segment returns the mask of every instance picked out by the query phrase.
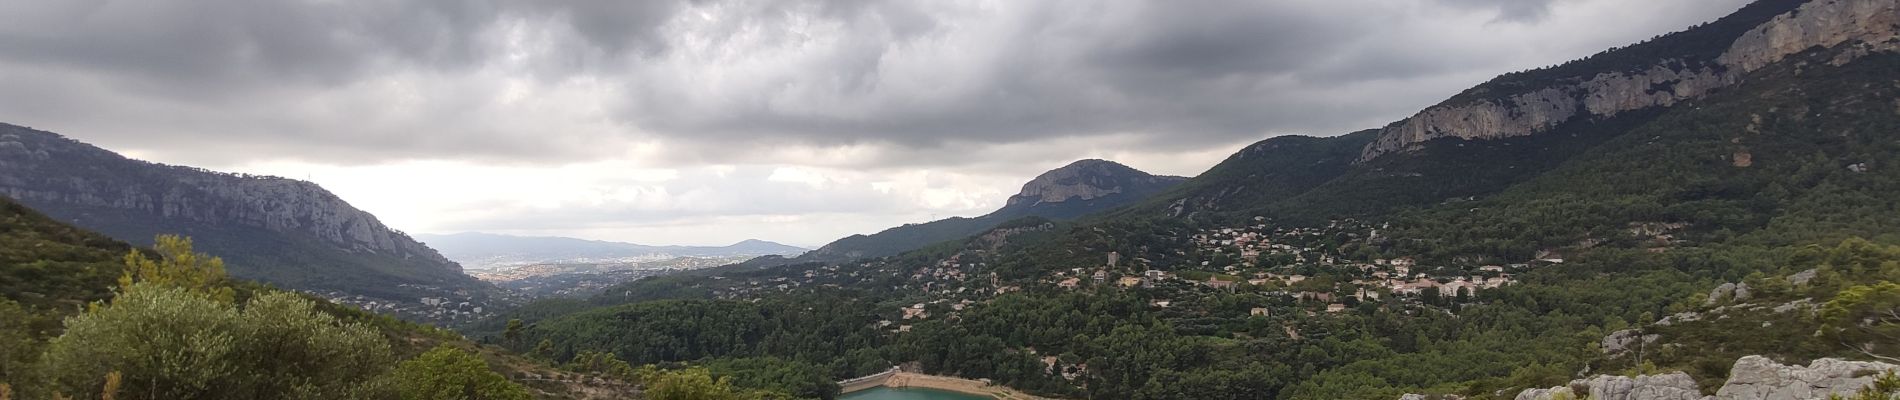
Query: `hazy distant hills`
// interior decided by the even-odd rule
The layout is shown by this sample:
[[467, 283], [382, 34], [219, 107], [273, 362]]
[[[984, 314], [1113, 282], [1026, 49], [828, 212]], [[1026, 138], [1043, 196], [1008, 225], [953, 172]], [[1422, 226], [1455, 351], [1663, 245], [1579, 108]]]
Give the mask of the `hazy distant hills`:
[[200, 251], [224, 257], [233, 276], [293, 288], [406, 301], [428, 296], [459, 297], [496, 289], [462, 273], [460, 266], [313, 183], [276, 177], [230, 174], [189, 167], [158, 164], [127, 158], [113, 152], [52, 133], [14, 125], [0, 124], [0, 193], [57, 220], [138, 245], [150, 245], [157, 234], [179, 234], [194, 238]]
[[1014, 219], [1033, 216], [1059, 220], [1070, 219], [1135, 203], [1187, 180], [1182, 177], [1153, 175], [1112, 161], [1091, 159], [1078, 161], [1044, 173], [1024, 185], [1019, 193], [1009, 198], [1004, 208], [975, 218], [956, 217], [918, 224], [910, 224], [867, 235], [854, 235], [835, 241], [805, 255], [801, 260], [832, 260], [893, 255], [940, 242], [967, 237]]
[[415, 237], [439, 251], [445, 256], [470, 268], [483, 269], [522, 264], [567, 262], [650, 261], [681, 257], [729, 257], [734, 256], [797, 255], [809, 249], [760, 240], [747, 240], [725, 246], [655, 246], [618, 242], [589, 240], [563, 237], [533, 237], [469, 232], [443, 235], [420, 234]]

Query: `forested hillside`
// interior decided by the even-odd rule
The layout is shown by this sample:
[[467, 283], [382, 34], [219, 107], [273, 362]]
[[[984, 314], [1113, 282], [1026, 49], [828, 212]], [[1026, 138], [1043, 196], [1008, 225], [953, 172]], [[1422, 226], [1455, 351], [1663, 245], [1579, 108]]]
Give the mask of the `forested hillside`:
[[625, 365], [594, 361], [558, 364], [474, 344], [452, 332], [369, 313], [318, 298], [226, 277], [222, 258], [196, 252], [190, 238], [159, 236], [153, 249], [138, 248], [58, 222], [0, 196], [0, 317], [0, 399], [446, 399], [602, 399], [635, 397], [643, 390], [658, 393], [685, 393], [684, 398], [721, 398], [715, 396], [763, 396], [738, 390], [700, 370], [637, 370]]
[[1166, 176], [1157, 176], [1110, 161], [1100, 160], [1081, 160], [1047, 172], [1024, 184], [1020, 193], [1009, 198], [1004, 207], [985, 215], [974, 217], [955, 217], [915, 224], [909, 224], [866, 235], [853, 235], [833, 242], [798, 257], [795, 262], [844, 261], [860, 258], [890, 256], [947, 241], [963, 238], [1016, 219], [1030, 217], [1066, 220], [1110, 210], [1141, 201], [1181, 183], [1185, 178]]
[[[1892, 295], [1900, 182], [1900, 58], [1887, 16], [1855, 12], [1893, 5], [1867, 1], [1763, 1], [1712, 24], [1555, 68], [1508, 75], [1447, 103], [1487, 102], [1653, 67], [1716, 74], [1720, 86], [1667, 81], [1622, 95], [1646, 98], [1600, 114], [1578, 113], [1532, 130], [1489, 136], [1444, 136], [1370, 152], [1392, 128], [1332, 137], [1283, 137], [1252, 145], [1206, 173], [1135, 206], [1071, 222], [1025, 221], [891, 257], [720, 271], [631, 282], [587, 301], [536, 304], [511, 317], [526, 327], [516, 350], [549, 349], [557, 359], [596, 350], [639, 362], [706, 364], [769, 359], [837, 380], [900, 366], [935, 374], [980, 378], [1051, 397], [1111, 399], [1392, 399], [1406, 393], [1452, 394], [1472, 398], [1513, 398], [1521, 390], [1558, 386], [1590, 374], [1689, 373], [1704, 394], [1714, 394], [1742, 355], [1766, 355], [1790, 364], [1831, 356], [1864, 360], [1897, 355], [1879, 335], [1895, 330]], [[1801, 48], [1731, 70], [1713, 65], [1731, 49], [1749, 49], [1758, 25], [1851, 14], [1849, 40]], [[1621, 337], [1657, 335], [1633, 355]], [[1619, 101], [1553, 89], [1582, 103]], [[797, 388], [795, 380], [753, 381], [765, 388]], [[1741, 282], [1755, 289], [1750, 298], [1733, 288]], [[807, 310], [834, 310], [821, 319]]]

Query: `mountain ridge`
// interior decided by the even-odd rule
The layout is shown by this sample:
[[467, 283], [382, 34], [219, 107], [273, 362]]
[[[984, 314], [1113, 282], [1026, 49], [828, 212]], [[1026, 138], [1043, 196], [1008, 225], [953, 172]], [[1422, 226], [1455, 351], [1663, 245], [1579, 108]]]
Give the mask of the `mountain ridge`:
[[[1416, 150], [1422, 143], [1439, 138], [1488, 139], [1538, 134], [1575, 119], [1601, 117], [1653, 107], [1665, 107], [1740, 83], [1744, 75], [1816, 46], [1826, 49], [1856, 41], [1864, 46], [1834, 61], [1837, 65], [1870, 52], [1900, 50], [1900, 5], [1884, 0], [1830, 0], [1817, 2], [1774, 0], [1754, 3], [1709, 25], [1662, 36], [1653, 41], [1609, 51], [1558, 67], [1508, 74], [1471, 89], [1382, 129], [1378, 139], [1366, 146], [1358, 161], [1366, 162], [1387, 154]], [[1627, 70], [1575, 70], [1569, 66], [1618, 62]], [[1627, 63], [1626, 59], [1648, 52], [1671, 52], [1645, 65]], [[1522, 82], [1525, 77], [1542, 76], [1555, 83], [1539, 86]], [[1695, 49], [1723, 39], [1728, 40], [1719, 52]]]
[[[302, 289], [335, 291], [395, 300], [411, 300], [427, 295], [422, 292], [488, 291], [494, 288], [462, 273], [462, 267], [404, 233], [382, 224], [374, 215], [361, 210], [314, 183], [278, 177], [223, 173], [200, 168], [153, 163], [134, 159], [51, 132], [0, 123], [0, 193], [56, 219], [137, 245], [149, 245], [157, 234], [179, 234], [200, 239], [203, 249], [226, 257], [234, 276]], [[435, 288], [418, 291], [419, 286]]]
[[1083, 159], [1043, 173], [1025, 183], [1019, 192], [1008, 199], [1004, 207], [985, 215], [974, 217], [955, 217], [895, 227], [871, 234], [855, 234], [832, 242], [796, 258], [797, 262], [824, 260], [840, 260], [893, 255], [940, 242], [962, 238], [982, 232], [998, 224], [1025, 217], [1041, 217], [1061, 220], [1071, 219], [1137, 202], [1188, 180], [1183, 177], [1153, 175], [1116, 162], [1098, 159]]

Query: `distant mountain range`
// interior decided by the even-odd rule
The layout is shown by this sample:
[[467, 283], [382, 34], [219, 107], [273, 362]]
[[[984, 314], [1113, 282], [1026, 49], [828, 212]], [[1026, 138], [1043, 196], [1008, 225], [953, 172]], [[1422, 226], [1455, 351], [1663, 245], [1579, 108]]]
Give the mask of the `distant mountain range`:
[[493, 286], [463, 274], [460, 266], [405, 234], [385, 226], [374, 216], [355, 207], [314, 183], [276, 177], [233, 174], [131, 159], [51, 132], [0, 123], [0, 193], [58, 220], [140, 246], [149, 246], [158, 234], [178, 234], [194, 238], [199, 251], [224, 257], [233, 277], [337, 295], [366, 296], [391, 301], [415, 301], [422, 297], [463, 298], [499, 291]]
[[420, 234], [415, 237], [439, 251], [448, 258], [472, 269], [488, 269], [506, 266], [541, 263], [621, 261], [651, 261], [682, 257], [718, 257], [778, 255], [789, 256], [805, 253], [808, 249], [762, 240], [747, 240], [726, 246], [656, 246], [617, 242], [558, 237], [534, 237], [470, 232], [442, 235]]
[[972, 218], [956, 217], [923, 223], [900, 226], [869, 235], [853, 235], [833, 242], [800, 257], [800, 261], [821, 260], [837, 260], [894, 255], [940, 242], [968, 237], [1010, 220], [1027, 217], [1040, 217], [1058, 220], [1070, 219], [1135, 203], [1187, 180], [1183, 177], [1153, 175], [1112, 161], [1087, 158], [1044, 173], [1024, 184], [1020, 192], [1008, 199], [1004, 207], [988, 214]]

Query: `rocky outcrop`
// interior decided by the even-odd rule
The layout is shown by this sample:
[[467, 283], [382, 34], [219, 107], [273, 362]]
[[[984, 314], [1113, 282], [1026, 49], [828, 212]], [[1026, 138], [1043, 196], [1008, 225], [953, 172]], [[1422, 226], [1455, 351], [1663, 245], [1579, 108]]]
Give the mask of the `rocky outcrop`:
[[1613, 376], [1600, 376], [1572, 381], [1568, 386], [1543, 389], [1530, 389], [1519, 393], [1515, 400], [1543, 400], [1588, 398], [1598, 400], [1700, 400], [1704, 398], [1692, 377], [1683, 372], [1675, 372], [1666, 374], [1631, 377]]
[[[1385, 154], [1415, 149], [1428, 141], [1441, 138], [1476, 140], [1524, 136], [1544, 132], [1573, 119], [1616, 116], [1620, 113], [1654, 107], [1667, 107], [1740, 82], [1749, 73], [1809, 49], [1851, 46], [1836, 63], [1843, 63], [1859, 56], [1878, 51], [1900, 51], [1900, 0], [1813, 0], [1741, 34], [1726, 50], [1712, 60], [1667, 59], [1639, 71], [1598, 71], [1594, 76], [1578, 76], [1555, 80], [1544, 86], [1500, 99], [1453, 99], [1383, 129], [1378, 138], [1364, 148], [1359, 161], [1368, 161]], [[1485, 91], [1484, 85], [1473, 91]]]
[[1602, 376], [1572, 381], [1568, 386], [1523, 390], [1516, 396], [1516, 400], [1592, 399], [1597, 400], [1801, 400], [1824, 399], [1832, 395], [1851, 395], [1866, 386], [1882, 373], [1896, 370], [1899, 366], [1878, 362], [1847, 361], [1827, 358], [1815, 360], [1809, 366], [1783, 365], [1760, 356], [1749, 356], [1736, 361], [1730, 372], [1730, 377], [1714, 396], [1704, 396], [1692, 377], [1682, 372], [1632, 377]]
[[1625, 352], [1637, 347], [1645, 346], [1655, 343], [1661, 336], [1656, 334], [1642, 334], [1638, 329], [1626, 329], [1613, 332], [1600, 341], [1600, 351], [1606, 354], [1617, 354]]
[[1738, 302], [1747, 300], [1752, 296], [1750, 287], [1745, 283], [1723, 283], [1709, 293], [1704, 305], [1713, 305], [1726, 300]]
[[1849, 395], [1871, 383], [1880, 373], [1896, 370], [1896, 365], [1878, 362], [1846, 361], [1826, 358], [1816, 360], [1805, 367], [1797, 365], [1783, 365], [1761, 356], [1748, 356], [1737, 361], [1731, 370], [1730, 377], [1716, 395], [1716, 399], [1751, 400], [1791, 400], [1824, 399], [1833, 394]]
[[1818, 269], [1809, 269], [1790, 275], [1787, 279], [1790, 284], [1796, 286], [1801, 286], [1806, 285], [1818, 275]]
[[1859, 43], [1863, 50], [1882, 51], [1900, 50], [1900, 40], [1895, 35], [1900, 29], [1900, 3], [1893, 0], [1815, 0], [1804, 5], [1794, 12], [1781, 15], [1741, 35], [1718, 60], [1719, 64], [1744, 71], [1753, 71], [1779, 61], [1788, 56], [1816, 47], [1831, 48], [1842, 44]]
[[1096, 199], [1116, 194], [1139, 191], [1146, 192], [1157, 186], [1166, 186], [1186, 180], [1180, 177], [1152, 175], [1112, 161], [1090, 159], [1077, 161], [1066, 166], [1046, 172], [1023, 185], [1021, 191], [1007, 200], [1007, 205], [1012, 206]]
[[1409, 394], [1409, 393], [1401, 396], [1399, 400], [1463, 400], [1464, 397], [1455, 395], [1437, 394]]

